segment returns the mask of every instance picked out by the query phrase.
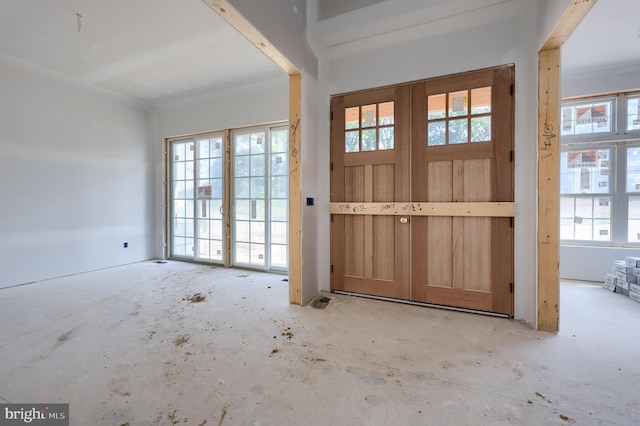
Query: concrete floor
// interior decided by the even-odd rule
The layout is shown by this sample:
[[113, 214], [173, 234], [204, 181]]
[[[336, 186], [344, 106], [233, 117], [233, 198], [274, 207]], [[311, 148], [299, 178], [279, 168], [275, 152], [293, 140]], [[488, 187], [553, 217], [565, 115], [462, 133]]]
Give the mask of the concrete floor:
[[640, 417], [640, 305], [621, 295], [611, 293], [594, 284], [563, 283], [561, 294], [561, 332], [557, 335], [535, 331], [525, 324], [511, 320], [335, 295], [325, 310], [288, 305], [288, 284], [282, 276], [175, 262], [163, 264], [147, 262], [0, 290], [0, 402], [70, 402], [71, 425], [411, 425], [546, 425], [637, 424]]

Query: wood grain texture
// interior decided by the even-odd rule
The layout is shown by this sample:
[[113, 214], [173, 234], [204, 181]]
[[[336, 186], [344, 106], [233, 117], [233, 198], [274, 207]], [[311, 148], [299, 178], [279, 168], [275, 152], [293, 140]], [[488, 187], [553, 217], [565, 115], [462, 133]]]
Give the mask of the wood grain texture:
[[392, 202], [382, 203], [375, 203], [357, 202], [335, 202], [329, 203], [329, 211], [331, 214], [344, 215], [382, 215], [411, 216], [469, 216], [492, 217], [514, 217], [516, 212], [516, 205], [512, 202], [433, 202], [407, 203]]
[[583, 19], [589, 11], [595, 4], [597, 0], [573, 0], [565, 11], [557, 24], [543, 46], [541, 51], [559, 49], [566, 41], [578, 25]]
[[302, 304], [302, 212], [301, 187], [301, 155], [302, 149], [301, 134], [301, 74], [292, 74], [289, 78], [289, 298], [291, 304]]
[[538, 121], [538, 236], [537, 244], [538, 259], [538, 329], [553, 332], [558, 332], [559, 316], [559, 162], [560, 135], [559, 115], [560, 49], [540, 51], [539, 56], [539, 89], [538, 100], [539, 104]]

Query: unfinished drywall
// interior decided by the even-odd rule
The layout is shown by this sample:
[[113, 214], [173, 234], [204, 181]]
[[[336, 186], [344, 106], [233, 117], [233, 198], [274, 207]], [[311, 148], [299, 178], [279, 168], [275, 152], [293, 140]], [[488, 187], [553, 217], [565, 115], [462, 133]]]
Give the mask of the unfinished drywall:
[[0, 63], [0, 196], [2, 202], [2, 218], [0, 232], [0, 287], [4, 287], [149, 259], [153, 256], [153, 211], [154, 205], [153, 162], [148, 110], [144, 108], [25, 69], [7, 61]]
[[318, 202], [321, 198], [320, 193], [322, 185], [318, 178], [319, 168], [323, 166], [318, 160], [319, 141], [318, 137], [319, 97], [320, 89], [318, 81], [303, 71], [302, 76], [302, 96], [301, 127], [299, 131], [301, 138], [301, 163], [302, 229], [302, 277], [301, 300], [303, 304], [311, 300], [319, 292], [318, 277], [318, 270], [326, 265], [319, 262], [318, 251], [318, 241], [320, 233], [325, 232], [327, 228], [318, 228], [319, 220], [325, 217], [329, 206]]
[[606, 93], [630, 91], [640, 90], [640, 63], [635, 64], [628, 64], [624, 66], [614, 66], [591, 70], [585, 70], [580, 72], [566, 73], [562, 73], [561, 78], [561, 94], [562, 98]]
[[262, 81], [239, 88], [231, 89], [227, 91], [207, 94], [200, 97], [163, 105], [157, 109], [158, 129], [158, 134], [161, 138], [187, 134], [198, 133], [259, 124], [288, 119], [288, 76], [283, 73], [281, 77], [267, 81]]
[[[515, 317], [532, 324], [536, 324], [536, 265], [535, 261], [536, 239], [536, 196], [535, 185], [536, 147], [537, 49], [535, 45], [534, 2], [514, 1], [494, 5], [404, 29], [349, 42], [332, 49], [328, 47], [320, 57], [320, 72], [324, 107], [328, 112], [328, 99], [333, 94], [341, 93], [511, 63], [516, 64], [516, 84], [515, 199], [517, 207], [515, 226]], [[319, 236], [319, 285], [325, 290], [329, 288], [329, 268], [321, 265], [329, 265], [329, 233], [320, 231]], [[328, 204], [329, 190], [329, 168], [321, 166], [319, 170], [322, 199], [320, 205]], [[324, 117], [320, 122], [320, 140], [329, 141], [329, 119]], [[321, 147], [320, 159], [321, 165], [329, 165], [329, 149], [327, 143]], [[325, 34], [321, 29], [317, 34]]]

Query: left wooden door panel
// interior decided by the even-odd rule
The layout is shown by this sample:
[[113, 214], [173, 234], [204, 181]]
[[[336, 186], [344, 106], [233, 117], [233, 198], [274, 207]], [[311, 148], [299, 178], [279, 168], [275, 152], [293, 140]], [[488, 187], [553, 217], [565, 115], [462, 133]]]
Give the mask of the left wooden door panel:
[[[350, 208], [357, 209], [359, 203], [382, 202], [405, 202], [409, 200], [409, 171], [407, 166], [409, 150], [409, 86], [400, 86], [335, 97], [332, 99], [331, 202], [348, 204]], [[361, 215], [333, 215], [331, 226], [331, 289], [395, 298], [405, 299], [409, 298], [409, 226], [393, 216]]]

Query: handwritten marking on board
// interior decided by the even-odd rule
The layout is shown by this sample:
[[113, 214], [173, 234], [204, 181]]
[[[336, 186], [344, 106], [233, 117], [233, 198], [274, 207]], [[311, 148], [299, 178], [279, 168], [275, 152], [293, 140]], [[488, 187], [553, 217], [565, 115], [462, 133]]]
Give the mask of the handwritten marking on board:
[[342, 212], [346, 212], [361, 213], [365, 211], [366, 207], [362, 204], [357, 205], [353, 205], [346, 203], [344, 203], [339, 205], [339, 207]]
[[553, 147], [553, 140], [558, 136], [552, 132], [554, 131], [553, 125], [545, 124], [543, 134], [544, 141], [542, 147], [541, 145], [541, 150], [547, 150]]
[[402, 211], [405, 212], [411, 212], [422, 211], [422, 208], [420, 204], [418, 203], [410, 203], [402, 206]]

